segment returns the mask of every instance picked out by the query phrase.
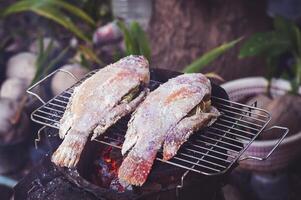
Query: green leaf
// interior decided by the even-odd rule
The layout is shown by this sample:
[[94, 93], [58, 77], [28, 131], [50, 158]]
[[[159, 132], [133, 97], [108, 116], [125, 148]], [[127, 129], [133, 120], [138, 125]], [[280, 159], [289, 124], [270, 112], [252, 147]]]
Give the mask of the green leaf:
[[37, 69], [36, 72], [35, 76], [32, 82], [33, 83], [40, 77], [44, 74], [43, 73], [45, 70], [46, 63], [51, 51], [52, 51], [53, 45], [53, 41], [51, 40], [49, 45], [46, 48], [46, 50], [44, 50], [44, 45], [43, 38], [41, 35], [38, 39], [39, 45], [39, 51], [36, 62], [35, 64]]
[[133, 54], [134, 55], [143, 55], [149, 60], [150, 60], [151, 54], [151, 50], [148, 38], [146, 34], [139, 24], [140, 23], [134, 22], [131, 23], [130, 28], [127, 27], [124, 22], [120, 21], [117, 21], [117, 25], [118, 25], [123, 34], [124, 39], [126, 48], [126, 54], [129, 55]]
[[151, 54], [151, 50], [148, 38], [146, 34], [139, 24], [137, 22], [133, 22], [131, 25], [131, 32], [133, 36], [135, 41], [136, 41], [138, 47], [138, 51], [137, 54], [145, 56], [150, 62]]
[[293, 42], [292, 40], [293, 44], [293, 45], [295, 49], [296, 50], [294, 50], [296, 54], [300, 57], [301, 57], [301, 33], [300, 29], [296, 26], [293, 29], [294, 33]]
[[38, 38], [38, 42], [39, 50], [36, 62], [37, 71], [39, 71], [38, 68], [39, 65], [40, 67], [40, 64], [44, 56], [44, 46], [43, 37], [40, 35]]
[[6, 16], [11, 14], [20, 13], [18, 12], [28, 11], [34, 6], [39, 6], [44, 4], [44, 2], [43, 1], [31, 0], [26, 0], [22, 1], [19, 1], [11, 5], [2, 11], [2, 16]]
[[132, 50], [131, 54], [136, 55], [140, 54], [138, 41], [137, 38], [136, 28], [135, 29], [136, 22], [132, 22], [129, 29], [129, 32], [132, 39], [132, 45], [131, 43], [132, 49]]
[[44, 48], [44, 43], [43, 46], [42, 53], [43, 53], [42, 55], [44, 56], [44, 60], [43, 58], [41, 62], [44, 63], [47, 59], [47, 58], [51, 53], [53, 51], [54, 43], [54, 42], [51, 38], [51, 40], [47, 47]]
[[62, 60], [69, 50], [71, 48], [68, 46], [59, 53], [59, 55], [58, 55], [48, 63], [45, 63], [50, 59], [48, 58], [49, 54], [44, 54], [43, 61], [44, 59], [44, 62], [36, 63], [37, 71], [33, 80], [31, 83], [31, 85], [32, 85], [44, 75], [48, 74], [54, 67], [56, 65]]
[[79, 51], [81, 52], [85, 59], [96, 63], [102, 65], [104, 64], [98, 57], [91, 48], [88, 47], [83, 45], [79, 45]]
[[298, 29], [298, 28], [294, 22], [290, 20], [284, 18], [280, 16], [276, 16], [273, 23], [274, 23], [274, 27], [277, 32], [281, 32], [283, 34], [287, 37], [292, 39], [295, 40], [295, 30]]
[[258, 33], [257, 33], [250, 37], [243, 45], [240, 50], [239, 54], [239, 58], [243, 58], [246, 57], [260, 55], [258, 54], [278, 55], [286, 51], [291, 48], [291, 44], [292, 45], [290, 40], [286, 35], [281, 33], [282, 32], [270, 31], [272, 32]]
[[217, 47], [206, 53], [196, 60], [186, 67], [183, 71], [185, 73], [193, 73], [201, 71], [202, 69], [213, 61], [228, 50], [234, 47], [242, 38], [240, 38], [229, 42]]
[[32, 7], [30, 10], [38, 14], [54, 21], [61, 25], [72, 32], [78, 37], [87, 42], [91, 42], [91, 39], [90, 39], [77, 28], [71, 20], [71, 19], [58, 10], [53, 7], [49, 6], [40, 6], [36, 7]]
[[83, 11], [79, 11], [80, 9], [68, 4], [67, 3], [56, 0], [24, 0], [15, 3], [8, 7], [2, 12], [2, 16], [6, 16], [10, 14], [13, 14], [26, 11], [31, 11], [37, 14], [52, 20], [61, 25], [73, 33], [78, 37], [83, 40], [87, 42], [91, 42], [91, 39], [87, 37], [84, 33], [82, 33], [80, 29], [76, 27], [69, 17], [59, 10], [62, 8], [71, 12], [82, 19], [89, 22], [91, 24], [93, 20], [88, 17]]
[[274, 19], [273, 24], [276, 31], [279, 31], [285, 33], [289, 33], [291, 28], [291, 27], [295, 26], [292, 22], [280, 16], [276, 16]]
[[92, 25], [93, 26], [97, 25], [96, 24], [92, 18], [82, 10], [79, 8], [71, 4], [61, 0], [47, 0], [47, 1], [50, 5], [57, 6], [66, 10], [72, 14], [78, 17], [84, 21]]
[[300, 56], [301, 54], [301, 36], [300, 30], [296, 24], [292, 21], [279, 16], [276, 16], [274, 20], [274, 26], [276, 30], [286, 35], [287, 38], [291, 40], [293, 51], [299, 52]]
[[133, 45], [133, 40], [128, 29], [127, 28], [124, 22], [118, 20], [117, 23], [118, 27], [119, 27], [123, 34], [124, 39], [126, 48], [126, 54], [128, 55], [132, 54], [133, 50], [134, 52]]
[[80, 66], [82, 66], [84, 68], [88, 69], [90, 72], [91, 68], [91, 63], [87, 61], [87, 60], [83, 54], [80, 54], [80, 63], [79, 61]]
[[44, 46], [43, 37], [39, 37], [39, 51], [38, 56], [36, 62], [37, 72], [38, 76], [41, 76], [43, 71], [44, 66], [47, 61], [47, 60], [53, 49], [53, 41], [52, 39], [46, 48], [45, 50]]
[[63, 59], [70, 49], [70, 46], [69, 46], [65, 48], [58, 54], [60, 55], [58, 55], [53, 59], [51, 61], [48, 65], [47, 64], [43, 73], [44, 75], [49, 73], [54, 67], [56, 65], [61, 61], [63, 60]]

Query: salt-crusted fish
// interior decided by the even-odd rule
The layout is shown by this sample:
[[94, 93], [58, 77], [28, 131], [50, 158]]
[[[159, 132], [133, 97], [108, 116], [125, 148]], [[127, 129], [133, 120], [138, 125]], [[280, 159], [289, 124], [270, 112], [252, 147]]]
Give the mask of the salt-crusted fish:
[[150, 171], [157, 153], [163, 145], [163, 151], [164, 159], [168, 160], [175, 155], [180, 147], [194, 131], [213, 123], [219, 115], [218, 110], [211, 106], [211, 85], [209, 80], [203, 75], [199, 73], [194, 74], [184, 74], [170, 80], [149, 94], [132, 115], [131, 119], [128, 124], [128, 128], [122, 148], [122, 155], [128, 153], [121, 166], [118, 175], [121, 180], [133, 185], [141, 185], [145, 182]]
[[150, 78], [148, 61], [142, 56], [128, 56], [111, 65], [101, 69], [91, 77], [87, 79], [80, 85], [76, 87], [70, 99], [65, 112], [60, 122], [60, 127], [59, 134], [63, 141], [56, 151], [52, 156], [52, 162], [59, 166], [74, 167], [78, 163], [80, 156], [89, 137], [93, 131], [92, 140], [102, 134], [112, 125], [122, 117], [133, 111], [144, 98], [148, 92], [147, 86]]

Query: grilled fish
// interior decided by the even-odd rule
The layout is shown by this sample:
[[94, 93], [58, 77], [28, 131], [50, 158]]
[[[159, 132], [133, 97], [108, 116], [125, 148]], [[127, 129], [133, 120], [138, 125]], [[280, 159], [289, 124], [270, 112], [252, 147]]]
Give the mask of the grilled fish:
[[91, 133], [93, 132], [91, 140], [102, 134], [119, 119], [133, 111], [144, 98], [148, 92], [147, 86], [150, 78], [148, 61], [142, 56], [128, 56], [111, 65], [101, 69], [91, 77], [87, 79], [80, 85], [75, 88], [66, 108], [66, 110], [60, 122], [59, 136], [64, 140], [52, 156], [52, 162], [59, 166], [72, 167], [76, 166], [86, 143]]
[[157, 88], [147, 96], [145, 100], [141, 103], [133, 114], [128, 124], [128, 128], [122, 148], [122, 154], [124, 155], [128, 152], [119, 169], [118, 175], [121, 180], [129, 184], [140, 186], [145, 182], [150, 171], [157, 153], [163, 145], [163, 151], [164, 159], [168, 160], [174, 156], [180, 147], [188, 138], [193, 132], [201, 128], [212, 124], [220, 114], [211, 104], [211, 85], [209, 80], [203, 75], [199, 73], [194, 74], [185, 74], [171, 79]]

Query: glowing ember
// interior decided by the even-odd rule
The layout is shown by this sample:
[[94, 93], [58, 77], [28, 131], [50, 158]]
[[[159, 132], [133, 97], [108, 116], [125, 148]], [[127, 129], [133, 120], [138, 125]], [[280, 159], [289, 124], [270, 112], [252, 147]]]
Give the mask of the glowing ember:
[[122, 161], [122, 157], [119, 150], [115, 149], [111, 147], [106, 147], [100, 151], [99, 152], [93, 165], [92, 182], [104, 188], [107, 188], [115, 190], [119, 192], [123, 192], [125, 189], [120, 183], [118, 177], [118, 170], [120, 166]]

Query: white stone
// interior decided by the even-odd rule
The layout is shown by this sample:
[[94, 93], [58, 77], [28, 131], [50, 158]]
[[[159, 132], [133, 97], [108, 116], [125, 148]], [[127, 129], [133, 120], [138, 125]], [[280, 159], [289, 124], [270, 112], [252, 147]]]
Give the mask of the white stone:
[[27, 87], [28, 89], [29, 84], [28, 80], [24, 79], [16, 78], [7, 78], [3, 83], [1, 87], [0, 93], [0, 97], [5, 98], [7, 98], [15, 100], [21, 100], [21, 99], [24, 95], [26, 92]]
[[[75, 80], [69, 75], [63, 72], [59, 72], [55, 74], [51, 82], [51, 88], [54, 95], [57, 95], [71, 86], [75, 83]], [[88, 72], [89, 71], [85, 68], [84, 68], [78, 64], [68, 64], [61, 67], [61, 69], [68, 71], [74, 75], [79, 79], [83, 78]]]
[[37, 57], [35, 54], [28, 52], [23, 52], [15, 55], [10, 58], [7, 63], [6, 74], [7, 77], [11, 78], [13, 77], [18, 78], [22, 78], [27, 80], [30, 82], [32, 81], [36, 73], [36, 61]]
[[13, 125], [11, 121], [12, 121], [12, 119], [15, 115], [17, 111], [17, 104], [15, 101], [5, 98], [0, 98], [0, 111], [1, 109], [0, 116], [0, 135], [6, 134], [7, 133], [11, 130]]

